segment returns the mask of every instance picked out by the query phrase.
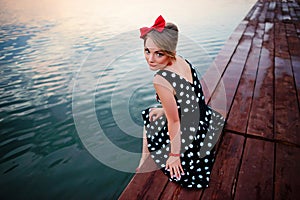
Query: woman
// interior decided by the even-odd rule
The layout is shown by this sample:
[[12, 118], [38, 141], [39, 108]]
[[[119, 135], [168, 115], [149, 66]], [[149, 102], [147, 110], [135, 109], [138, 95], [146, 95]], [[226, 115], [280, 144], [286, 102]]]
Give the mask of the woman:
[[150, 153], [157, 166], [169, 177], [169, 180], [179, 183], [182, 187], [197, 188], [203, 188], [208, 187], [209, 179], [214, 160], [214, 146], [221, 132], [224, 121], [223, 117], [206, 105], [200, 83], [195, 70], [189, 62], [176, 54], [176, 48], [178, 40], [178, 29], [176, 25], [172, 23], [166, 23], [162, 16], [159, 16], [152, 27], [144, 27], [140, 29], [141, 37], [144, 41], [144, 52], [145, 58], [151, 70], [157, 71], [153, 79], [154, 88], [155, 88], [158, 100], [162, 106], [161, 108], [148, 108], [142, 112], [145, 127], [143, 135], [143, 154], [138, 169], [138, 171]]

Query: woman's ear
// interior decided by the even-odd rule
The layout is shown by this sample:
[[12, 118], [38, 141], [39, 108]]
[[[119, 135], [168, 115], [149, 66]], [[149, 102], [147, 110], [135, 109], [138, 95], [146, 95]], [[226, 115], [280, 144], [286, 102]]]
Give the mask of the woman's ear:
[[172, 65], [173, 59], [170, 57], [169, 56], [169, 61], [167, 65], [168, 66]]

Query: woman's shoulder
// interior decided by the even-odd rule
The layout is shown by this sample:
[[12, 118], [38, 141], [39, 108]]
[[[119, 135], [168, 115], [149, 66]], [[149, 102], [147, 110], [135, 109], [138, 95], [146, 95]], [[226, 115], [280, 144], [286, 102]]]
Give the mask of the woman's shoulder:
[[191, 67], [193, 67], [192, 64], [188, 59], [181, 55], [176, 56], [181, 60], [183, 60], [181, 61], [186, 63]]
[[[168, 89], [173, 93], [174, 93], [174, 89], [171, 84], [170, 81], [166, 75], [165, 77], [163, 72], [165, 71], [160, 71], [160, 73], [156, 73], [153, 78], [153, 84], [157, 86], [161, 86], [164, 87]], [[165, 73], [167, 73], [166, 71]]]
[[168, 79], [167, 77], [169, 72], [166, 70], [161, 70], [157, 71], [154, 75], [153, 79], [153, 83], [158, 83], [156, 82], [163, 83], [168, 83]]

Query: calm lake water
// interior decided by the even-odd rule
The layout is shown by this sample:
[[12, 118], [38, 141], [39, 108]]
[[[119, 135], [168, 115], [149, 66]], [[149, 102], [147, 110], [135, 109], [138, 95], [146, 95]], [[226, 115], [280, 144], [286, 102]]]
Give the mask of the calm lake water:
[[0, 0], [0, 65], [1, 69], [0, 84], [0, 189], [0, 199], [117, 199], [132, 177], [140, 155], [142, 127], [141, 110], [155, 103], [154, 91], [151, 84], [153, 73], [149, 70], [143, 57], [142, 42], [139, 38], [139, 27], [152, 25], [157, 16], [162, 14], [164, 18], [177, 24], [181, 33], [178, 48], [178, 53], [191, 61], [196, 67], [200, 74], [204, 73], [235, 28], [254, 4], [255, 0], [226, 0], [156, 1], [156, 0], [144, 2], [136, 0], [123, 1], [69, 0], [46, 0], [42, 1], [26, 0]]

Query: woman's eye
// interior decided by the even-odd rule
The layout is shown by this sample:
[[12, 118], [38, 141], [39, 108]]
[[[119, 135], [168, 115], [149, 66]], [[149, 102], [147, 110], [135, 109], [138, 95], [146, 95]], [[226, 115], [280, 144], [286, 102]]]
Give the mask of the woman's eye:
[[145, 53], [148, 54], [151, 52], [147, 49], [145, 49]]
[[161, 53], [157, 53], [157, 56], [160, 57], [164, 56], [165, 55]]

